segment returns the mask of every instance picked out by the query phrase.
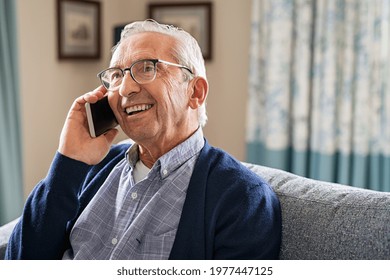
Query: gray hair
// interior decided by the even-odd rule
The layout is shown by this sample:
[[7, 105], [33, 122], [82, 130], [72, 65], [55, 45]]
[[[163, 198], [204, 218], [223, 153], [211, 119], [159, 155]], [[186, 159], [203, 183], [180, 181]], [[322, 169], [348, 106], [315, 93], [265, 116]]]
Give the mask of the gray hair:
[[[195, 76], [200, 76], [207, 80], [204, 59], [199, 45], [195, 38], [182, 29], [171, 25], [161, 24], [151, 19], [140, 21], [133, 22], [125, 26], [121, 33], [121, 38], [117, 45], [112, 48], [113, 53], [121, 43], [122, 41], [131, 36], [138, 33], [149, 32], [155, 32], [167, 35], [175, 38], [178, 43], [172, 50], [172, 54], [179, 64], [189, 67]], [[204, 127], [207, 121], [206, 106], [205, 102], [198, 110], [198, 120], [201, 126]]]

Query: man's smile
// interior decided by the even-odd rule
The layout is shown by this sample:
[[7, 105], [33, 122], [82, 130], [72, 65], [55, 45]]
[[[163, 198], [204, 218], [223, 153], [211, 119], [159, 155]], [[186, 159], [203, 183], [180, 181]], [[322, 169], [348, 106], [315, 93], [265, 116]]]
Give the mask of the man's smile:
[[125, 112], [129, 115], [133, 115], [138, 113], [146, 111], [153, 107], [153, 105], [151, 104], [143, 104], [141, 105], [137, 105], [125, 108]]

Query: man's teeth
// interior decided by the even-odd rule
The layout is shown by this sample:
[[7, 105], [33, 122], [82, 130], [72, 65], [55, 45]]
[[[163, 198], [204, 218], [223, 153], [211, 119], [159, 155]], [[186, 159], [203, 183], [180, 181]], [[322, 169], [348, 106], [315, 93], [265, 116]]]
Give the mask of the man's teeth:
[[131, 114], [137, 113], [143, 111], [150, 109], [153, 106], [151, 105], [147, 105], [143, 104], [145, 105], [139, 105], [126, 108], [126, 113], [130, 115]]

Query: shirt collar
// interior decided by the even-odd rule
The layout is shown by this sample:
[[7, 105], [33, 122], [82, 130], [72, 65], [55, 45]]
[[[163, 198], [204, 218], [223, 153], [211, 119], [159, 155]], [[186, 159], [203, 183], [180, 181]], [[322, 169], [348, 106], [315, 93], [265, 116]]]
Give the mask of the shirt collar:
[[[166, 177], [195, 155], [198, 154], [204, 145], [203, 131], [200, 126], [197, 131], [186, 140], [178, 145], [162, 156], [157, 160], [152, 169], [156, 168], [160, 168], [159, 172], [163, 179]], [[138, 146], [136, 143], [131, 146], [126, 154], [126, 158], [132, 169], [139, 159]]]

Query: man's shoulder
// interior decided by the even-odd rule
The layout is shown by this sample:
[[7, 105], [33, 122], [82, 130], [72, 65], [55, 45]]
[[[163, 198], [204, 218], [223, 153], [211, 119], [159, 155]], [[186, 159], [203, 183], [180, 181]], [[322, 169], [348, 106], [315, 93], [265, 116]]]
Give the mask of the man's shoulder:
[[253, 203], [257, 205], [264, 199], [277, 202], [276, 196], [268, 182], [257, 174], [250, 170], [239, 161], [224, 150], [206, 144], [200, 155], [195, 169], [193, 175], [194, 175], [193, 182], [198, 186], [204, 186], [205, 192], [208, 198], [207, 203], [212, 209], [214, 205], [219, 205], [228, 208], [240, 201], [241, 205], [249, 205]]
[[219, 148], [211, 146], [206, 141], [204, 148], [201, 153], [199, 157], [198, 163], [198, 168], [203, 169], [203, 173], [207, 168], [207, 173], [210, 177], [210, 179], [224, 181], [228, 180], [233, 181], [250, 182], [256, 184], [264, 184], [265, 182], [262, 178], [246, 167], [238, 160], [233, 156], [227, 152]]

